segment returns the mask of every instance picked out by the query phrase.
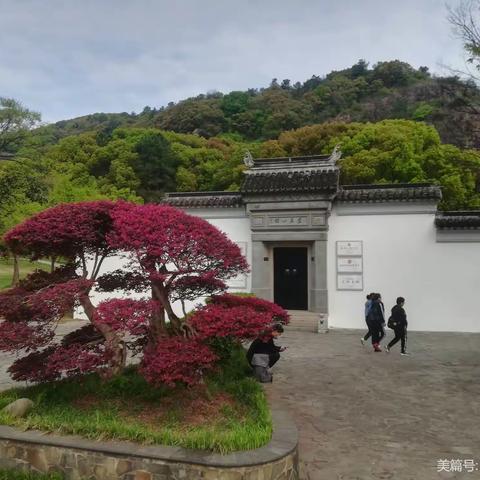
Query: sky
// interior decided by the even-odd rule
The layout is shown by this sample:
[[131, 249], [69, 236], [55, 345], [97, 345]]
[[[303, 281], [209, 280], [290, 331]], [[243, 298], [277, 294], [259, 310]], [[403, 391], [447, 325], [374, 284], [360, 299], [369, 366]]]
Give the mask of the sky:
[[[461, 43], [455, 38], [446, 19], [447, 13], [445, 0], [141, 0], [0, 0], [0, 96], [16, 98], [29, 108], [41, 112], [43, 121], [51, 122], [98, 112], [141, 112], [145, 106], [158, 107], [209, 91], [227, 91], [266, 87], [273, 78], [304, 82], [313, 75], [321, 75], [350, 66], [364, 58], [372, 65], [379, 61], [399, 59], [418, 67], [424, 65], [437, 74], [448, 73], [445, 67], [462, 68], [464, 63]], [[451, 0], [449, 5], [455, 5], [459, 0]]]

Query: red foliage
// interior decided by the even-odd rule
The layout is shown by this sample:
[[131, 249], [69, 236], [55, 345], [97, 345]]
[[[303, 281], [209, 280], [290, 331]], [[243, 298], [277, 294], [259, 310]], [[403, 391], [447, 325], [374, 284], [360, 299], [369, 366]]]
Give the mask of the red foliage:
[[201, 276], [202, 289], [207, 279], [220, 280], [228, 279], [248, 270], [248, 266], [237, 245], [228, 239], [226, 235], [205, 220], [192, 216], [172, 207], [157, 204], [137, 205], [121, 202], [112, 213], [115, 228], [108, 237], [110, 245], [114, 248], [132, 253], [134, 257], [148, 273], [152, 280], [164, 282], [172, 289], [181, 276]]
[[73, 308], [81, 295], [90, 290], [94, 282], [83, 278], [79, 278], [58, 284], [54, 284], [46, 288], [44, 288], [28, 296], [26, 300], [31, 309], [33, 315], [31, 320], [49, 322], [58, 321], [64, 316], [66, 312]]
[[115, 207], [115, 202], [105, 201], [93, 201], [58, 205], [35, 215], [13, 228], [5, 234], [4, 239], [9, 249], [15, 253], [28, 254], [34, 259], [42, 257], [57, 257], [74, 258], [83, 253], [94, 253], [98, 248], [107, 248], [106, 237], [112, 227], [110, 212]]
[[17, 381], [30, 381], [34, 382], [55, 380], [65, 376], [69, 376], [97, 371], [99, 369], [108, 365], [109, 357], [103, 345], [88, 346], [76, 344], [73, 344], [67, 347], [59, 346], [58, 345], [49, 347], [41, 351], [33, 352], [28, 355], [17, 360], [9, 367], [8, 371], [13, 379]]
[[64, 336], [61, 343], [62, 346], [66, 347], [76, 343], [79, 344], [91, 344], [100, 342], [104, 341], [104, 337], [97, 329], [93, 324], [88, 324], [83, 326], [78, 329], [71, 332]]
[[269, 330], [274, 322], [288, 322], [288, 314], [280, 307], [273, 303], [253, 297], [241, 297], [228, 294], [213, 297], [213, 302], [198, 310], [189, 318], [189, 322], [202, 340], [214, 337], [233, 337], [241, 340], [252, 339]]
[[24, 301], [28, 298], [29, 292], [21, 287], [6, 290], [0, 293], [0, 317], [1, 317], [10, 322], [20, 322], [30, 318], [31, 314], [31, 310], [28, 303]]
[[0, 325], [0, 351], [4, 351], [13, 352], [24, 349], [27, 351], [31, 351], [46, 345], [54, 338], [54, 332], [50, 325], [34, 324], [29, 324], [25, 322], [13, 322], [3, 321]]
[[20, 349], [33, 350], [46, 346], [53, 338], [56, 324], [64, 315], [66, 311], [72, 308], [80, 294], [91, 287], [91, 282], [84, 279], [75, 279], [63, 283], [55, 284], [32, 293], [20, 287], [6, 291], [0, 295], [0, 316], [5, 319], [0, 325], [0, 351], [16, 351]]
[[192, 385], [197, 383], [201, 380], [203, 373], [213, 367], [218, 358], [209, 347], [201, 343], [196, 339], [189, 339], [181, 337], [172, 337], [163, 339], [153, 348], [149, 349], [145, 352], [140, 371], [147, 381], [153, 384], [166, 384], [172, 387], [177, 381], [188, 385]]
[[[35, 351], [29, 355], [16, 361], [11, 370], [16, 377], [38, 381], [98, 368], [106, 362], [106, 356], [102, 353], [104, 338], [97, 330], [94, 342], [73, 343], [69, 341], [60, 346], [56, 345], [48, 347], [54, 337], [54, 331], [59, 320], [80, 301], [85, 302], [98, 274], [98, 270], [104, 258], [113, 252], [106, 239], [113, 225], [110, 213], [115, 206], [113, 201], [97, 201], [59, 205], [35, 215], [12, 229], [3, 236], [8, 249], [18, 254], [29, 255], [32, 259], [64, 257], [70, 260], [69, 264], [50, 273], [37, 271], [15, 288], [0, 294], [0, 316], [4, 321], [0, 325], [1, 332], [0, 349], [15, 351], [22, 349]], [[81, 277], [76, 273], [79, 265], [82, 270]], [[93, 266], [91, 273], [86, 270]]]
[[50, 272], [43, 270], [36, 270], [20, 281], [18, 286], [27, 291], [37, 291], [41, 289], [52, 285], [53, 284], [63, 283], [73, 279], [79, 278], [76, 272], [76, 267], [73, 263], [55, 268], [54, 272]]
[[215, 272], [207, 272], [207, 273], [195, 276], [185, 276], [178, 278], [172, 283], [171, 294], [171, 301], [182, 300], [188, 300], [193, 301], [203, 296], [207, 296], [224, 291], [226, 288], [226, 283], [215, 277]]
[[58, 376], [52, 372], [48, 372], [48, 359], [55, 349], [54, 345], [41, 351], [33, 352], [14, 361], [14, 362], [7, 370], [13, 380], [18, 381], [23, 381], [42, 382], [55, 380]]
[[289, 317], [288, 312], [278, 305], [272, 302], [252, 296], [243, 296], [232, 294], [224, 294], [222, 295], [217, 295], [212, 297], [211, 301], [213, 304], [222, 305], [226, 307], [247, 306], [259, 312], [263, 312], [269, 315], [271, 322], [278, 322], [284, 324], [289, 324]]
[[109, 355], [103, 344], [91, 346], [87, 346], [78, 344], [73, 344], [67, 347], [58, 347], [48, 359], [47, 370], [48, 375], [54, 375], [59, 379], [62, 375], [69, 376], [93, 372], [107, 366], [109, 362]]
[[128, 333], [132, 335], [142, 335], [146, 333], [153, 310], [158, 307], [156, 302], [152, 300], [116, 299], [113, 299], [102, 302], [97, 308], [94, 321], [96, 323], [108, 325], [114, 330], [118, 332]]
[[138, 293], [145, 292], [149, 287], [149, 280], [143, 274], [128, 271], [116, 270], [115, 271], [106, 273], [97, 278], [96, 290], [102, 292], [112, 292], [119, 289], [129, 291], [134, 291]]

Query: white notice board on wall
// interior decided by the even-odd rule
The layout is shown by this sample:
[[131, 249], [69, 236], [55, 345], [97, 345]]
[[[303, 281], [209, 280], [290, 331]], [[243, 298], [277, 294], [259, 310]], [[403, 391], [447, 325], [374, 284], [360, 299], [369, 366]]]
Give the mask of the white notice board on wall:
[[336, 241], [336, 248], [337, 256], [363, 256], [363, 241]]
[[362, 257], [337, 257], [337, 273], [363, 273], [363, 261]]
[[364, 289], [363, 284], [363, 242], [359, 240], [345, 240], [336, 242], [336, 259], [337, 281], [337, 290], [356, 291], [361, 291]]

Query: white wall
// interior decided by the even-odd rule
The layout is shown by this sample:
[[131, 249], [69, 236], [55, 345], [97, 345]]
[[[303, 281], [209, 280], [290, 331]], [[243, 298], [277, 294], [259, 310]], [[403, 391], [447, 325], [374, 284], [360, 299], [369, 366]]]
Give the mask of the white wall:
[[[334, 208], [329, 221], [328, 262], [329, 327], [365, 328], [363, 311], [366, 294], [372, 291], [381, 292], [388, 314], [397, 296], [405, 297], [410, 330], [480, 332], [480, 316], [478, 310], [478, 299], [480, 291], [480, 243], [437, 243], [433, 213], [368, 215], [338, 215], [338, 208]], [[363, 240], [364, 291], [338, 291], [336, 283], [336, 241]], [[365, 212], [365, 204], [360, 207]]]

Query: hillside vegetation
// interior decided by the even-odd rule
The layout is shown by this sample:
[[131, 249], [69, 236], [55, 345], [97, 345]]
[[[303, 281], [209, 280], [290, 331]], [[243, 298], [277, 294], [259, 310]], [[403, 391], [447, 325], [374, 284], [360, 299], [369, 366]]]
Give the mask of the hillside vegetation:
[[234, 91], [227, 94], [216, 92], [204, 94], [159, 108], [146, 106], [141, 113], [98, 113], [70, 120], [65, 120], [38, 130], [38, 134], [48, 141], [55, 142], [61, 137], [93, 130], [102, 130], [106, 134], [121, 126], [151, 127], [183, 133], [195, 133], [208, 138], [227, 133], [235, 134], [247, 140], [264, 140], [276, 138], [283, 131], [334, 120], [339, 121], [375, 122], [387, 119], [404, 119], [427, 122], [435, 126], [443, 142], [463, 147], [480, 147], [480, 134], [476, 117], [478, 112], [473, 106], [479, 103], [480, 93], [475, 84], [461, 81], [458, 77], [437, 77], [430, 74], [427, 67], [413, 68], [409, 64], [397, 60], [381, 62], [370, 68], [367, 62], [361, 60], [350, 68], [332, 72], [323, 77], [314, 75], [303, 83], [274, 79], [268, 88]]
[[440, 209], [463, 209], [480, 208], [480, 166], [478, 116], [474, 105], [480, 105], [480, 92], [474, 84], [451, 78], [430, 76], [427, 68], [416, 69], [400, 61], [382, 62], [370, 68], [366, 62], [360, 61], [351, 68], [291, 85], [289, 80], [273, 81], [268, 88], [202, 95], [159, 109], [147, 107], [140, 114], [100, 113], [30, 129], [40, 116], [10, 99], [3, 99], [2, 116], [17, 118], [19, 127], [7, 134], [0, 135], [4, 148], [16, 153], [17, 161], [0, 162], [0, 234], [30, 215], [58, 203], [107, 198], [119, 198], [139, 202], [160, 201], [166, 191], [238, 190], [242, 182], [244, 166], [242, 160], [247, 149], [256, 157], [330, 153], [339, 142], [343, 153], [340, 163], [342, 184], [432, 182], [442, 186], [444, 197]]

